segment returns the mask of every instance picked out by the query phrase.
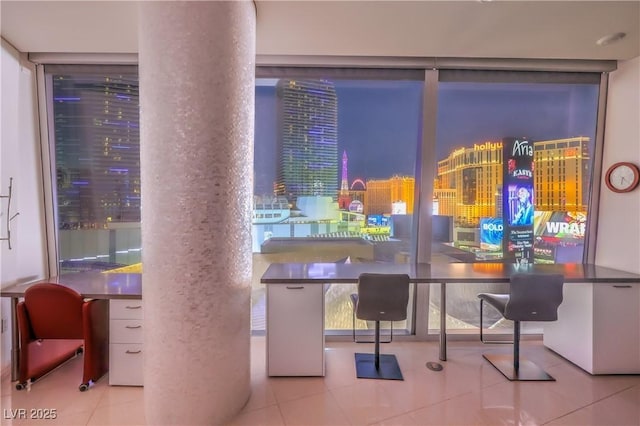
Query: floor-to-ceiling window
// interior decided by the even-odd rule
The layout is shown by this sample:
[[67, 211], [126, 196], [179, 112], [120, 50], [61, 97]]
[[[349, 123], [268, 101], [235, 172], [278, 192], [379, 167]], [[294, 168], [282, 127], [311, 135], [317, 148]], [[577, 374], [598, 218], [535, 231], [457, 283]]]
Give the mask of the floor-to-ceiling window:
[[[264, 287], [258, 279], [271, 262], [409, 262], [412, 256], [416, 161], [421, 135], [420, 130], [423, 82], [419, 72], [416, 80], [402, 79], [341, 78], [329, 69], [313, 76], [257, 78], [256, 86], [255, 163], [254, 207], [252, 228], [254, 269], [253, 292], [253, 330], [264, 329]], [[328, 285], [325, 294], [326, 317], [325, 325], [328, 330], [347, 330], [352, 328], [352, 311], [349, 294], [355, 292], [355, 285]], [[367, 323], [358, 321], [356, 328], [367, 328]], [[407, 329], [410, 324], [398, 325]]]
[[[451, 71], [444, 70], [439, 73], [435, 180], [433, 194], [434, 251], [431, 260], [437, 262], [579, 263], [583, 261], [586, 225], [589, 218], [590, 183], [594, 160], [600, 74], [582, 73]], [[477, 292], [506, 290], [504, 286], [488, 284], [482, 287], [461, 284], [449, 286], [448, 329], [475, 329], [479, 324]], [[438, 328], [439, 317], [433, 316], [430, 320], [430, 329]], [[439, 294], [435, 287], [431, 294], [432, 303], [438, 304]]]
[[55, 186], [59, 268], [61, 272], [84, 270], [105, 270], [139, 264], [141, 258], [140, 221], [140, 169], [139, 104], [137, 66], [51, 66], [46, 69], [50, 132], [55, 154]]
[[[257, 68], [256, 90], [254, 192], [252, 225], [253, 255], [252, 329], [264, 330], [265, 297], [259, 278], [271, 262], [412, 262], [425, 225], [417, 212], [429, 208], [433, 213], [429, 220], [431, 239], [428, 262], [476, 262], [481, 269], [489, 262], [583, 262], [588, 222], [596, 143], [600, 81], [599, 73], [514, 72], [441, 69], [427, 71], [435, 80], [424, 79], [427, 69]], [[140, 214], [139, 115], [137, 68], [132, 66], [47, 66], [45, 70], [50, 134], [54, 156], [58, 255], [61, 272], [129, 267], [128, 271], [140, 271]], [[453, 284], [449, 289], [448, 330], [476, 331], [478, 316], [476, 293], [482, 290], [500, 290], [496, 286], [474, 287]], [[343, 285], [326, 286], [326, 329], [347, 331], [352, 325], [352, 309], [348, 296], [355, 288]], [[428, 330], [439, 327], [439, 288], [429, 290]], [[427, 328], [427, 324], [412, 324], [412, 312], [409, 322], [397, 325], [407, 330]], [[434, 167], [433, 182], [424, 180], [426, 167]], [[425, 126], [433, 129], [433, 136], [422, 134]], [[357, 329], [368, 328], [366, 323], [357, 322]]]

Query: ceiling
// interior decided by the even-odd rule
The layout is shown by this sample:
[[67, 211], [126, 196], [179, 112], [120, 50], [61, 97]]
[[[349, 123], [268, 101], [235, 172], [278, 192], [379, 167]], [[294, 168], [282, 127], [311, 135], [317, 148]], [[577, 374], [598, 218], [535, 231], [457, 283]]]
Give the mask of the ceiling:
[[[257, 55], [299, 55], [494, 58], [596, 59], [626, 60], [640, 56], [640, 1], [480, 1], [476, 0], [464, 1], [271, 1], [259, 0], [255, 2], [257, 9]], [[21, 52], [56, 53], [137, 53], [137, 32], [138, 4], [132, 1], [15, 1], [2, 0], [0, 4], [1, 36]], [[604, 36], [620, 32], [626, 33], [626, 37], [615, 43], [603, 46], [595, 43]]]

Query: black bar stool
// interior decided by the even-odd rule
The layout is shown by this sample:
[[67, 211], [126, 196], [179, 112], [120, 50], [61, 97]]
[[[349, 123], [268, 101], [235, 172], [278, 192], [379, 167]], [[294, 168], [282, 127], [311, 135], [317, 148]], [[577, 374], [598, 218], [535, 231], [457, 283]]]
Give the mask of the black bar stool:
[[[520, 322], [525, 321], [556, 321], [558, 308], [563, 301], [563, 292], [564, 276], [559, 274], [531, 274], [521, 273], [513, 275], [510, 279], [510, 291], [508, 295], [502, 294], [480, 293], [481, 313], [483, 302], [487, 302], [501, 313], [505, 318], [514, 321], [513, 355], [495, 354], [486, 354], [482, 356], [486, 359], [508, 379], [514, 381], [540, 381], [549, 380], [554, 381], [555, 379], [531, 361], [524, 359], [520, 359]], [[482, 328], [482, 314], [480, 327]]]
[[359, 276], [358, 289], [358, 295], [355, 305], [355, 314], [358, 319], [375, 321], [375, 349], [374, 354], [366, 353], [356, 353], [355, 357], [357, 377], [362, 378], [400, 380], [404, 380], [395, 355], [391, 354], [380, 354], [380, 321], [401, 321], [407, 319], [407, 307], [409, 296], [409, 277], [405, 274], [372, 274], [366, 273]]

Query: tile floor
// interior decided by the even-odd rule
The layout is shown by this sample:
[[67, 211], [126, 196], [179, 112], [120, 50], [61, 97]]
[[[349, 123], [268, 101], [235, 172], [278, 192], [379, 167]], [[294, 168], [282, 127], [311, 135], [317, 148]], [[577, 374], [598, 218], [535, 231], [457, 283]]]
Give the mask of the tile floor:
[[[443, 371], [435, 372], [425, 368], [426, 361], [437, 361], [438, 348], [436, 342], [397, 342], [382, 346], [382, 351], [396, 353], [405, 377], [405, 381], [380, 381], [355, 378], [353, 352], [369, 351], [369, 345], [328, 341], [326, 355], [326, 376], [322, 378], [267, 378], [265, 368], [265, 337], [252, 337], [252, 395], [244, 410], [229, 424], [238, 425], [543, 425], [640, 425], [640, 375], [618, 376], [591, 376], [543, 347], [539, 341], [523, 341], [522, 352], [543, 367], [556, 378], [557, 382], [509, 382], [481, 357], [482, 352], [510, 352], [509, 345], [484, 345], [474, 342], [450, 342], [447, 362]], [[32, 386], [30, 390], [16, 391], [7, 376], [2, 379], [2, 425], [144, 425], [143, 388], [108, 386], [107, 376], [83, 394], [77, 390], [78, 379], [81, 375], [81, 358], [76, 358]], [[13, 419], [24, 408], [28, 417], [32, 409], [55, 409], [56, 418], [47, 420]]]

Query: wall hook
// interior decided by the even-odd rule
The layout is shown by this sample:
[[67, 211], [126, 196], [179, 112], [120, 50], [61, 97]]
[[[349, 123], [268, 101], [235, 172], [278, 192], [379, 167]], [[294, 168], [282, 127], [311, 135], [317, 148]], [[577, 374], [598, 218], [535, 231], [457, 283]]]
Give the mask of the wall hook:
[[6, 223], [7, 235], [6, 237], [0, 237], [0, 241], [6, 240], [8, 243], [8, 247], [10, 251], [12, 249], [11, 244], [10, 222], [18, 216], [20, 212], [16, 212], [12, 217], [11, 215], [11, 211], [12, 185], [13, 179], [11, 176], [9, 179], [9, 186], [8, 195], [0, 195], [0, 198], [8, 198], [7, 207], [7, 213], [6, 217], [7, 217]]

